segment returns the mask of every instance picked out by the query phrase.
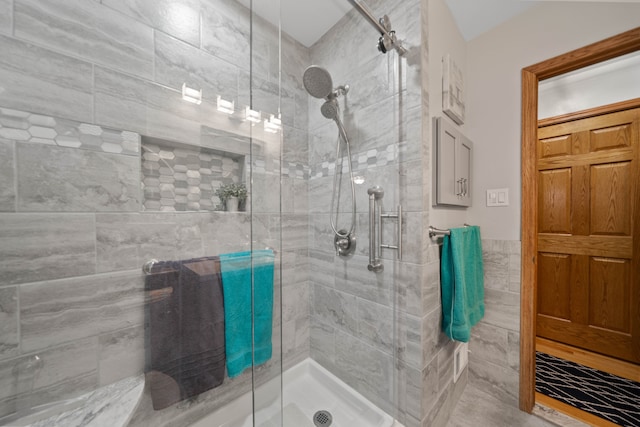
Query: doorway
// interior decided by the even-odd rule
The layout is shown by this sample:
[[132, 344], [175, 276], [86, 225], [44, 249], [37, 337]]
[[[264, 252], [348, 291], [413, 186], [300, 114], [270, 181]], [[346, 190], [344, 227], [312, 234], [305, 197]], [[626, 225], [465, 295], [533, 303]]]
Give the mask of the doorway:
[[[640, 27], [597, 43], [523, 69], [522, 76], [522, 178], [523, 183], [522, 194], [522, 272], [520, 344], [520, 407], [523, 411], [531, 412], [535, 403], [535, 358], [537, 327], [536, 322], [538, 310], [538, 290], [536, 286], [540, 269], [540, 264], [538, 235], [540, 226], [538, 193], [540, 184], [538, 174], [538, 120], [537, 116], [538, 94], [538, 82], [542, 80], [639, 50], [640, 50]], [[630, 286], [634, 298], [638, 299], [638, 285]], [[638, 269], [637, 255], [631, 267]], [[631, 250], [637, 250], [637, 242]]]

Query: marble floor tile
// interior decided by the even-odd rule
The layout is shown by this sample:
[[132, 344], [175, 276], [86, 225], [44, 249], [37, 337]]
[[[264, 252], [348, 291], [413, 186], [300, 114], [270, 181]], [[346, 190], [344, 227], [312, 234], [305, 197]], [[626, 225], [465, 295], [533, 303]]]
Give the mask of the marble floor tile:
[[555, 424], [550, 423], [536, 416], [521, 412], [517, 407], [507, 404], [478, 388], [472, 384], [468, 384], [452, 414], [447, 427], [477, 427], [481, 426], [502, 427], [553, 427]]

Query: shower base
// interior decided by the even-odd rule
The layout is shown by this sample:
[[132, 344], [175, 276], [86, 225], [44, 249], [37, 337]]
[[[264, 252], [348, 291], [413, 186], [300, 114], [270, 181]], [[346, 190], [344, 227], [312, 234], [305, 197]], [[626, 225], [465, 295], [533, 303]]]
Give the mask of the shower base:
[[[283, 373], [284, 388], [282, 402], [279, 398], [280, 379], [277, 378], [257, 388], [255, 395], [257, 410], [255, 415], [256, 427], [315, 427], [313, 418], [317, 411], [322, 410], [328, 411], [332, 416], [331, 427], [402, 427], [399, 423], [316, 362], [310, 359], [306, 359]], [[252, 402], [252, 393], [247, 393], [229, 404], [195, 423], [190, 427], [253, 427]]]

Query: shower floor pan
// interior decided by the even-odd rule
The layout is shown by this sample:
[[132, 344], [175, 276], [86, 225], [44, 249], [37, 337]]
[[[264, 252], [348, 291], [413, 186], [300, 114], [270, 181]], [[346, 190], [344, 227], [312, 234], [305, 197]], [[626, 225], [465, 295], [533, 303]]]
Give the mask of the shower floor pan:
[[[306, 359], [283, 373], [284, 389], [283, 393], [282, 412], [280, 399], [274, 399], [273, 396], [278, 396], [280, 383], [278, 378], [258, 388], [255, 394], [256, 404], [259, 408], [255, 414], [256, 427], [315, 427], [313, 419], [315, 413], [321, 410], [328, 411], [332, 417], [331, 427], [402, 427], [399, 423], [394, 422], [393, 418], [377, 407], [312, 359]], [[252, 394], [247, 393], [219, 410], [196, 422], [190, 427], [254, 427], [251, 411], [252, 405]], [[268, 398], [272, 400], [269, 402], [261, 402]], [[320, 424], [319, 426], [324, 427], [330, 424]]]

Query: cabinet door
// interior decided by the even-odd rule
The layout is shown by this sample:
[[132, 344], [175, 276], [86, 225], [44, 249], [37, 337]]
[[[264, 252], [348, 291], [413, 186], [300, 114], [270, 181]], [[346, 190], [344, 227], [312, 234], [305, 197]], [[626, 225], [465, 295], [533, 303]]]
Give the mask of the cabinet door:
[[466, 137], [462, 136], [456, 140], [455, 151], [455, 164], [456, 194], [458, 198], [458, 204], [462, 206], [470, 206], [471, 204], [471, 151], [471, 142]]
[[433, 205], [471, 206], [470, 190], [471, 180], [471, 154], [472, 146], [471, 141], [462, 135], [457, 129], [442, 118], [436, 118], [435, 123], [435, 132], [434, 174], [433, 178], [435, 195]]

